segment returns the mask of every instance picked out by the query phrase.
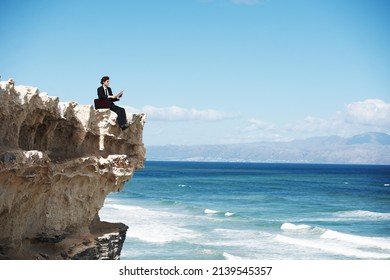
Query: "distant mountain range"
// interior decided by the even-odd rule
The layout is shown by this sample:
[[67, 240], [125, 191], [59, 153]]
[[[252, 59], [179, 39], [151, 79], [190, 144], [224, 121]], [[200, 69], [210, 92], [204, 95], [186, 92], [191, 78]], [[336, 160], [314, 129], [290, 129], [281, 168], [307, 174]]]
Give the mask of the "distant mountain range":
[[360, 144], [373, 144], [386, 145], [390, 145], [390, 135], [385, 133], [381, 133], [369, 132], [371, 133], [367, 133], [356, 135], [348, 139], [346, 143], [347, 145]]
[[286, 142], [263, 142], [236, 144], [216, 145], [203, 145], [181, 146], [177, 145], [155, 146], [148, 146], [146, 155], [148, 160], [165, 161], [209, 161], [213, 162], [217, 161], [242, 162], [265, 162], [320, 163], [338, 163], [361, 164], [390, 164], [390, 135], [386, 133], [373, 132], [369, 132], [348, 138], [336, 136], [316, 137]]

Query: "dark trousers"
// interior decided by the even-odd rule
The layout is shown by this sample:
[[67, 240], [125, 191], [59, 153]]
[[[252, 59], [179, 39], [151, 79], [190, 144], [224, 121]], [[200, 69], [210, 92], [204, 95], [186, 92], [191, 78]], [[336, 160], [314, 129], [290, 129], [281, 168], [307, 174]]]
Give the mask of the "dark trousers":
[[124, 108], [117, 106], [113, 104], [112, 105], [110, 109], [110, 110], [114, 111], [117, 115], [117, 119], [119, 126], [122, 126], [126, 124], [127, 122], [126, 113]]

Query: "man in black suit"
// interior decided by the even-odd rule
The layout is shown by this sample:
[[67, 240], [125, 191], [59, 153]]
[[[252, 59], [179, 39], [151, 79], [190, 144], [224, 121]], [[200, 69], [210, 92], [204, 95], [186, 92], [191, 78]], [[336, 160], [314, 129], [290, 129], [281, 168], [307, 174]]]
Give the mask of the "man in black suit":
[[117, 120], [122, 130], [127, 129], [129, 126], [127, 122], [126, 113], [124, 109], [124, 108], [115, 105], [114, 102], [118, 101], [122, 96], [123, 95], [123, 91], [119, 92], [117, 95], [113, 96], [111, 88], [109, 86], [109, 78], [108, 76], [104, 76], [101, 78], [101, 82], [102, 86], [100, 86], [97, 90], [98, 97], [103, 100], [106, 99], [109, 101], [110, 105], [110, 110], [114, 111], [117, 115]]

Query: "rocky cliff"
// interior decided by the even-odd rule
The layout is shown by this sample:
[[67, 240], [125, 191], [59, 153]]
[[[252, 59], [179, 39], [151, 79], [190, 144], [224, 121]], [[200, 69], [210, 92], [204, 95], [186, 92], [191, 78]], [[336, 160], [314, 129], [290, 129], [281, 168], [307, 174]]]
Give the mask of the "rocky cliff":
[[145, 118], [143, 114], [128, 115], [130, 125], [129, 129], [122, 131], [116, 124], [116, 114], [107, 109], [96, 110], [91, 106], [81, 106], [73, 102], [59, 102], [59, 99], [40, 92], [37, 88], [25, 86], [15, 86], [13, 81], [0, 82], [0, 259], [118, 259], [127, 230], [127, 225], [100, 221], [98, 214], [108, 193], [120, 191], [136, 170], [143, 167], [145, 152], [142, 137]]

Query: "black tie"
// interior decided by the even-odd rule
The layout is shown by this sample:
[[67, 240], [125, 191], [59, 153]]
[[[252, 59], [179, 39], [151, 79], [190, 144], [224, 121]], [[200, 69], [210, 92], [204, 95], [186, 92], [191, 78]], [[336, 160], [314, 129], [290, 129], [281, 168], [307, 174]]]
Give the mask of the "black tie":
[[107, 98], [108, 96], [107, 89], [105, 89], [105, 94]]

